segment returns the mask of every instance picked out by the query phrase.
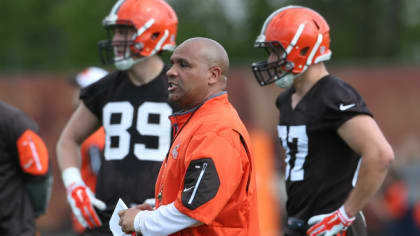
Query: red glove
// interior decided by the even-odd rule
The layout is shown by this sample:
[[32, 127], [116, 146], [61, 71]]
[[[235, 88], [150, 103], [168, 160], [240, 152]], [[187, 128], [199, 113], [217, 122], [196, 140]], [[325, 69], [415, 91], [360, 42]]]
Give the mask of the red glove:
[[78, 169], [74, 167], [70, 167], [63, 171], [63, 181], [67, 189], [67, 198], [70, 205], [75, 216], [79, 223], [85, 227], [91, 228], [98, 227], [102, 225], [102, 223], [93, 207], [94, 206], [101, 210], [106, 210], [106, 204], [100, 200], [96, 198], [92, 192], [85, 184], [81, 178], [80, 173]]
[[308, 221], [308, 225], [314, 225], [307, 230], [307, 235], [312, 236], [324, 235], [325, 236], [332, 236], [342, 231], [345, 231], [352, 223], [355, 219], [355, 217], [349, 218], [346, 213], [343, 206], [339, 208], [339, 209], [332, 213], [328, 214], [319, 215], [311, 217]]

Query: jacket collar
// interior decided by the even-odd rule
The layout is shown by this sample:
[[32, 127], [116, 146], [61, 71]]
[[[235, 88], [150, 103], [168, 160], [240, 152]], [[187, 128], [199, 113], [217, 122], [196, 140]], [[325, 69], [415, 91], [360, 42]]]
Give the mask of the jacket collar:
[[183, 126], [194, 113], [201, 107], [211, 101], [214, 100], [225, 99], [223, 98], [227, 97], [227, 93], [226, 91], [222, 91], [209, 97], [204, 101], [198, 105], [190, 109], [185, 111], [183, 110], [176, 112], [169, 116], [169, 120], [170, 119], [172, 124], [178, 127], [175, 128], [177, 129]]

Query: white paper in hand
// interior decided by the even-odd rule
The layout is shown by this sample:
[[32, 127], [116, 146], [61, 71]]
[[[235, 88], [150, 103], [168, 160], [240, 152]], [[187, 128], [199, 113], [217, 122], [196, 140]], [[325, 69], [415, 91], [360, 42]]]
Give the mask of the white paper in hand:
[[118, 216], [119, 211], [123, 210], [128, 209], [126, 205], [120, 197], [111, 217], [109, 223], [110, 229], [112, 232], [114, 236], [131, 236], [131, 234], [125, 234], [122, 230], [120, 225], [119, 224], [120, 217]]

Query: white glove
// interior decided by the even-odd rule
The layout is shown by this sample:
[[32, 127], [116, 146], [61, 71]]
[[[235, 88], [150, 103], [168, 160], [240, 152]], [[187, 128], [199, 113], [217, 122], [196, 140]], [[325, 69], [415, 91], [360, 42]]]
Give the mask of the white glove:
[[312, 236], [324, 235], [325, 236], [331, 236], [336, 235], [339, 231], [344, 231], [352, 224], [356, 217], [349, 218], [346, 213], [343, 205], [339, 209], [334, 212], [327, 214], [318, 215], [311, 217], [308, 221], [308, 225], [314, 225], [307, 230], [307, 235]]
[[96, 198], [91, 190], [85, 184], [81, 177], [79, 169], [71, 167], [64, 170], [62, 174], [63, 181], [65, 186], [67, 190], [67, 198], [69, 203], [76, 218], [82, 226], [90, 228], [98, 227], [102, 225], [102, 223], [93, 207], [94, 206], [101, 210], [106, 210], [106, 204], [102, 201]]

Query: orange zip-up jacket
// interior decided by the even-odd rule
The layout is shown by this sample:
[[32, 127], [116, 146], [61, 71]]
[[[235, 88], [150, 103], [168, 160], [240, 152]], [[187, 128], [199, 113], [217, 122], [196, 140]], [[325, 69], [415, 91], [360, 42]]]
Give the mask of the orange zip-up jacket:
[[228, 101], [227, 93], [223, 92], [207, 100], [199, 107], [185, 113], [176, 113], [170, 117], [174, 130], [174, 139], [166, 159], [163, 163], [157, 180], [155, 194], [157, 207], [174, 202], [176, 208], [182, 213], [203, 223], [201, 226], [188, 228], [173, 234], [178, 236], [185, 235], [196, 236], [200, 235], [211, 236], [259, 236], [259, 230], [256, 191], [256, 180], [249, 136], [245, 127], [234, 108]]

